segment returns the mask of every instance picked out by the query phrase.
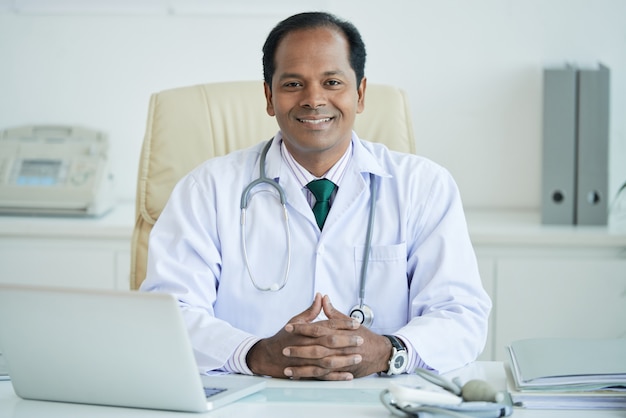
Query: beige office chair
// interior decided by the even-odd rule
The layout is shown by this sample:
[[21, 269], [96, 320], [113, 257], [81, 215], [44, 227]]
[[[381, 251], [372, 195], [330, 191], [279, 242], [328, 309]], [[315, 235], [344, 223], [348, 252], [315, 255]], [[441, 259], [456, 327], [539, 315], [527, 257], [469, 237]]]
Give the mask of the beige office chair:
[[[174, 186], [186, 173], [205, 160], [270, 139], [279, 130], [274, 118], [267, 115], [262, 81], [240, 81], [236, 82], [204, 84], [167, 90], [153, 94], [150, 99], [147, 126], [140, 159], [136, 201], [136, 220], [132, 239], [131, 258], [131, 289], [137, 289], [145, 278], [146, 270], [148, 239], [152, 227], [158, 218]], [[365, 111], [357, 116], [355, 130], [360, 138], [386, 143], [391, 149], [415, 154], [415, 141], [406, 95], [398, 88], [380, 85], [368, 85], [365, 97]]]

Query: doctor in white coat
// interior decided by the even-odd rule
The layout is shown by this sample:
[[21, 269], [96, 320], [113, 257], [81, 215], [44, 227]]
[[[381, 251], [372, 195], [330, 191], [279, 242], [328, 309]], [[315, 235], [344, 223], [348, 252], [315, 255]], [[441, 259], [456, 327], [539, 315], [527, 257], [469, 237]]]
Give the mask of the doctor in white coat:
[[[199, 367], [205, 372], [222, 371], [279, 377], [345, 380], [377, 373], [397, 375], [421, 367], [445, 372], [473, 361], [484, 348], [491, 303], [482, 286], [457, 187], [447, 170], [422, 157], [389, 151], [384, 145], [363, 141], [352, 131], [355, 115], [364, 109], [366, 86], [364, 74], [365, 48], [358, 32], [351, 24], [326, 13], [303, 13], [284, 20], [271, 31], [262, 50], [268, 115], [276, 117], [280, 130], [272, 141], [207, 161], [179, 181], [150, 236], [147, 276], [140, 290], [172, 293], [179, 299]], [[312, 212], [317, 200], [306, 184], [325, 177], [336, 185], [330, 197], [328, 218], [320, 220]], [[263, 172], [272, 181], [254, 185], [246, 194], [245, 226], [241, 224], [242, 191]], [[284, 195], [284, 209], [280, 201], [279, 188]]]

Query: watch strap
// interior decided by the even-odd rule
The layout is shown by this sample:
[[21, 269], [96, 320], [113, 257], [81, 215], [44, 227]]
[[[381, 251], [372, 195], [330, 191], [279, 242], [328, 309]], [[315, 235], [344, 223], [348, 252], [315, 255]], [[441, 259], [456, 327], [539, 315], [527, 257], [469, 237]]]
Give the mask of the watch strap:
[[406, 351], [406, 347], [398, 337], [391, 335], [382, 335], [385, 337], [389, 339], [393, 347], [397, 350], [402, 350]]

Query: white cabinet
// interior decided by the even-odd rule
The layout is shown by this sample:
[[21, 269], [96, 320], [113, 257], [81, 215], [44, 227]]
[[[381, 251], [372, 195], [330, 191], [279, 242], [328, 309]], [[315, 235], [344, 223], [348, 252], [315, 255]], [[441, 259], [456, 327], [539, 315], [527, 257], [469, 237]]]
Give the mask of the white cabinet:
[[[472, 240], [475, 247], [483, 283], [493, 301], [487, 345], [480, 360], [507, 360], [505, 348], [512, 340], [531, 337], [557, 336], [574, 337], [626, 337], [626, 232], [614, 232], [605, 227], [541, 226], [538, 213], [508, 213], [468, 212], [467, 216]], [[0, 217], [0, 282], [111, 289], [129, 289], [130, 244], [134, 219], [134, 204], [128, 203], [116, 207], [112, 212], [98, 219], [43, 218], [39, 217]]]
[[130, 248], [134, 211], [133, 204], [125, 204], [117, 207], [101, 218], [37, 217], [25, 217], [4, 216], [0, 217], [0, 282], [35, 285], [109, 289], [129, 289], [130, 259]]
[[508, 360], [505, 347], [515, 340], [534, 337], [626, 337], [626, 234], [603, 227], [541, 226], [537, 214], [468, 213], [468, 221], [484, 285], [492, 298], [494, 306], [490, 320], [489, 340], [481, 359]]
[[516, 339], [535, 337], [626, 337], [626, 259], [609, 259], [582, 256], [570, 258], [561, 257], [552, 259], [538, 258], [503, 259], [498, 262], [497, 270], [498, 282], [495, 295], [498, 305], [493, 325], [496, 358], [503, 359], [505, 354], [504, 347]]

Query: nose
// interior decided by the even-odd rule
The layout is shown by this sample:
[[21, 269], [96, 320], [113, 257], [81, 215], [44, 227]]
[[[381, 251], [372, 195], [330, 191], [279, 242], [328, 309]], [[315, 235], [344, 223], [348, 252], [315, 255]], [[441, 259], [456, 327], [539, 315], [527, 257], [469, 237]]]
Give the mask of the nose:
[[326, 96], [326, 92], [322, 85], [313, 84], [305, 87], [302, 91], [302, 96], [300, 106], [305, 108], [316, 109], [325, 106], [327, 101]]

